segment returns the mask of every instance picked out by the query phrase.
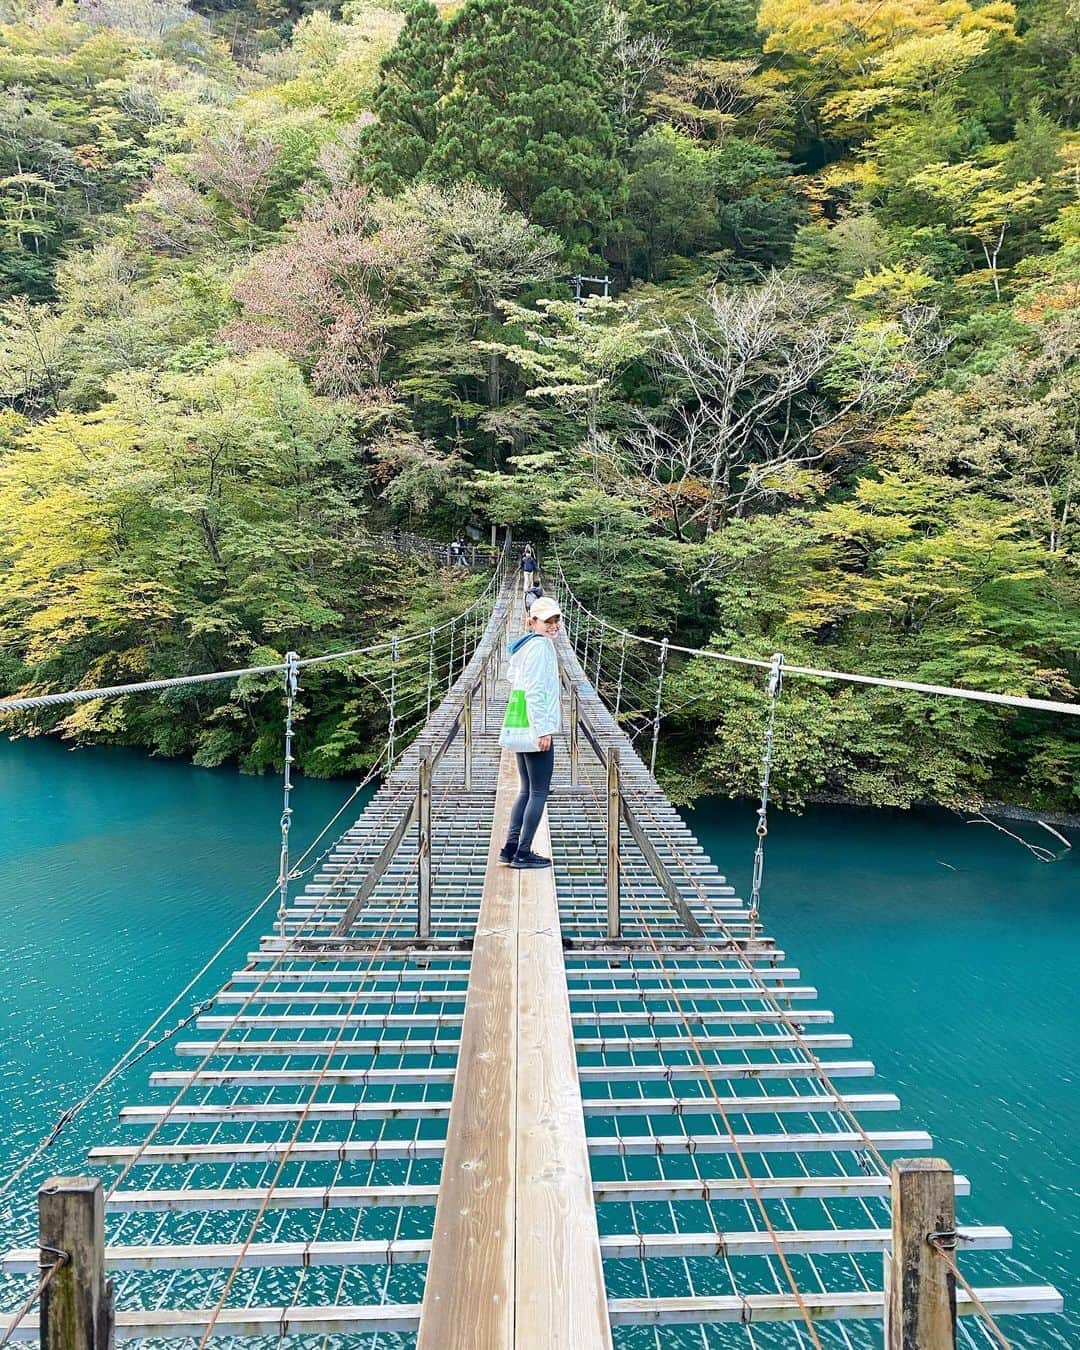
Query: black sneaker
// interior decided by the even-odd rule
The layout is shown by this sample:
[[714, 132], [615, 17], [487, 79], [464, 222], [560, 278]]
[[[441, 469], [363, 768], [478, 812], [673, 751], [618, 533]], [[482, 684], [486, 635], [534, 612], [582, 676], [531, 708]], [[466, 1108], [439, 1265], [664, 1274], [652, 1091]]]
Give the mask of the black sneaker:
[[525, 849], [516, 853], [510, 865], [515, 869], [539, 869], [551, 867], [551, 859]]
[[512, 864], [517, 852], [517, 848], [511, 848], [503, 847], [498, 854], [500, 864], [507, 865]]

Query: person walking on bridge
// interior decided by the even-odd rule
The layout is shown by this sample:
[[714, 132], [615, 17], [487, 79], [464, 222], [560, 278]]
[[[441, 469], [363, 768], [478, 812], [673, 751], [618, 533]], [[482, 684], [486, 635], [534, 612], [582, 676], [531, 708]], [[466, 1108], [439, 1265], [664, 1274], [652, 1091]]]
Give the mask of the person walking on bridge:
[[527, 623], [533, 603], [544, 595], [544, 591], [539, 581], [534, 581], [531, 587], [524, 592], [523, 600], [524, 608], [524, 616]]
[[538, 562], [532, 544], [526, 544], [523, 553], [520, 565], [523, 581], [523, 590], [528, 591], [533, 585], [537, 578], [538, 568]]
[[561, 623], [561, 611], [556, 601], [546, 595], [532, 603], [526, 632], [510, 641], [508, 675], [511, 695], [499, 744], [515, 751], [521, 789], [511, 811], [507, 838], [499, 856], [501, 862], [519, 870], [550, 867], [550, 859], [532, 851], [532, 844], [548, 799], [554, 763], [553, 737], [560, 732], [561, 708], [558, 662], [554, 644]]

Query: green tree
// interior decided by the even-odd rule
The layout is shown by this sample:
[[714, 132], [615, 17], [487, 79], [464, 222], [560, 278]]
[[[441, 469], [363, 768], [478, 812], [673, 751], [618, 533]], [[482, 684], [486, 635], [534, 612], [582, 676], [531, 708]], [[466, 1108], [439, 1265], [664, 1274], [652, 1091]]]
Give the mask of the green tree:
[[605, 107], [601, 79], [590, 51], [581, 5], [574, 0], [469, 0], [448, 26], [452, 49], [447, 65], [448, 92], [440, 104], [438, 137], [426, 171], [430, 174], [472, 179], [503, 192], [512, 207], [560, 233], [567, 243], [582, 250], [602, 245], [610, 237], [621, 214], [625, 193], [625, 174], [619, 159], [620, 147]]
[[716, 244], [718, 236], [716, 184], [708, 152], [668, 126], [658, 126], [639, 139], [631, 152], [626, 234], [623, 243], [625, 263], [630, 273], [654, 281], [665, 275], [672, 258], [701, 252]]
[[415, 0], [406, 11], [404, 25], [395, 46], [380, 64], [379, 81], [371, 103], [377, 121], [363, 129], [358, 144], [361, 178], [391, 195], [416, 179], [424, 169], [435, 141], [437, 129], [437, 105], [444, 91], [444, 70], [447, 53], [446, 30], [431, 0]]
[[1039, 211], [1041, 205], [1044, 185], [1039, 179], [1008, 186], [999, 165], [992, 164], [981, 166], [970, 160], [956, 164], [936, 163], [911, 178], [911, 185], [948, 209], [957, 223], [953, 231], [974, 239], [981, 249], [996, 299], [1001, 299], [1002, 254], [1007, 238]]
[[670, 39], [672, 55], [683, 61], [715, 56], [734, 57], [759, 51], [754, 2], [750, 0], [631, 0], [628, 9], [632, 31], [639, 33], [658, 33]]

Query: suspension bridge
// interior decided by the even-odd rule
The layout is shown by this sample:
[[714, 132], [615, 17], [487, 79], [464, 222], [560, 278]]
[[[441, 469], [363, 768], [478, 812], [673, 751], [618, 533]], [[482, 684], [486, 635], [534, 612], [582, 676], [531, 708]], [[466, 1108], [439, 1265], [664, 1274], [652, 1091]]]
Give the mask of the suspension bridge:
[[[563, 578], [559, 584], [569, 630], [558, 641], [565, 710], [552, 794], [536, 847], [554, 858], [551, 872], [511, 872], [497, 860], [518, 778], [496, 740], [506, 700], [505, 642], [523, 621], [518, 587], [506, 551], [484, 594], [458, 621], [358, 652], [284, 663], [287, 735], [277, 919], [173, 1041], [175, 1065], [150, 1072], [145, 1092], [121, 1110], [118, 1134], [89, 1150], [86, 1178], [51, 1178], [40, 1190], [37, 1240], [1, 1258], [25, 1299], [0, 1319], [0, 1340], [96, 1350], [118, 1341], [203, 1346], [211, 1340], [433, 1350], [715, 1346], [875, 1346], [906, 1347], [1009, 1345], [998, 1318], [1061, 1311], [1055, 1288], [966, 1278], [1012, 1242], [1005, 1228], [957, 1222], [954, 1202], [970, 1193], [921, 1129], [887, 1128], [900, 1101], [882, 1086], [759, 916], [771, 731], [766, 734], [754, 885], [744, 904], [653, 780], [667, 646], [648, 686], [618, 630], [589, 625]], [[356, 819], [307, 869], [289, 853], [293, 713], [312, 664], [349, 660], [386, 700], [390, 719], [378, 790]], [[777, 659], [763, 665], [773, 707], [783, 672]]]

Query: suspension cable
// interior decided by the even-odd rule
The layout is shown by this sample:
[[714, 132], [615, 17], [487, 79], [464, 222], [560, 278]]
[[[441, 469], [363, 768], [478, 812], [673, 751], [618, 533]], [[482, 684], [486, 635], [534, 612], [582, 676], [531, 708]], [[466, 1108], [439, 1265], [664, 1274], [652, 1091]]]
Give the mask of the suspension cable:
[[1012, 1350], [1011, 1344], [992, 1315], [961, 1271], [950, 1248], [946, 1244], [943, 1234], [930, 1234], [927, 1238], [928, 1244], [944, 1261], [957, 1282], [962, 1286], [979, 1314], [984, 1320], [990, 1333], [1003, 1350]]
[[[998, 705], [1074, 715], [1080, 715], [1080, 702], [1069, 702], [932, 684], [908, 679], [877, 676], [785, 663], [785, 675], [841, 681]], [[771, 670], [772, 660], [753, 658], [707, 648], [695, 648], [631, 632], [594, 615], [574, 596], [556, 556], [558, 577], [571, 602], [582, 613], [606, 627], [613, 633], [643, 644], [691, 656], [765, 670]]]
[[[415, 868], [415, 863], [405, 869], [390, 904], [384, 921], [361, 977], [357, 982], [350, 999], [349, 1008], [326, 1055], [309, 1092], [296, 1125], [283, 1151], [277, 1167], [228, 1276], [199, 1343], [199, 1350], [204, 1350], [225, 1304], [229, 1292], [241, 1268], [262, 1218], [266, 1212], [287, 1165], [324, 1080], [343, 1040], [349, 1024], [348, 1019], [364, 991], [364, 980], [371, 972], [385, 945], [387, 937], [401, 907], [407, 886]], [[450, 795], [451, 786], [448, 782], [435, 815], [440, 816]], [[284, 949], [272, 964], [271, 971], [287, 956], [296, 954], [296, 950]], [[252, 998], [250, 994], [239, 1011], [251, 1005]], [[143, 1146], [151, 1139], [162, 1122], [159, 1121]], [[120, 1184], [118, 1179], [110, 1189], [110, 1196]], [[318, 914], [325, 905], [321, 904], [312, 911]], [[223, 1031], [217, 1042], [218, 1046], [227, 1032]], [[232, 1018], [232, 1027], [236, 1024], [238, 1014]], [[377, 1042], [373, 1042], [373, 1053], [377, 1053]], [[129, 1161], [124, 1174], [133, 1166]]]
[[294, 1128], [249, 1228], [199, 1342], [199, 1350], [203, 1350], [213, 1335], [214, 1328], [264, 1215], [269, 1205], [318, 1096], [319, 1091], [349, 1027], [349, 1019], [364, 991], [363, 979], [369, 975], [385, 945], [386, 939], [399, 910], [411, 869], [406, 869], [394, 903], [388, 907], [388, 912], [361, 978], [356, 984], [350, 999], [347, 1012], [312, 1084]]
[[[756, 997], [772, 1010], [779, 1024], [784, 1025], [814, 1068], [816, 1078], [833, 1098], [840, 1114], [862, 1139], [864, 1167], [868, 1169], [871, 1158], [885, 1175], [889, 1165], [804, 1037], [802, 1027], [768, 990], [766, 982], [685, 861], [646, 794], [635, 794], [635, 808], [647, 812], [678, 860], [701, 901], [757, 989]], [[772, 1226], [735, 1138], [721, 1099], [646, 916], [638, 901], [634, 884], [627, 878], [630, 900], [652, 948], [655, 961], [674, 1001], [710, 1090], [761, 1211], [800, 1309], [808, 1316], [806, 1307], [773, 1231]], [[756, 941], [764, 842], [767, 831], [767, 812], [776, 708], [786, 667], [782, 653], [775, 653], [769, 665], [770, 676], [767, 688], [769, 702], [762, 766], [762, 800], [758, 811], [757, 846], [750, 914], [750, 946]], [[941, 1255], [1002, 1350], [1011, 1350], [1011, 1344], [958, 1266], [950, 1250], [931, 1236], [930, 1245]], [[598, 810], [602, 809], [596, 785], [588, 779]]]
[[397, 710], [397, 686], [399, 647], [396, 638], [392, 644], [390, 685], [389, 694], [389, 718], [387, 742], [388, 746], [388, 766], [392, 768], [395, 760], [395, 745]]
[[655, 775], [655, 767], [661, 717], [663, 687], [669, 647], [666, 639], [661, 643], [657, 681], [655, 707], [652, 730], [652, 739], [650, 759], [650, 774]]
[[[206, 1009], [205, 1003], [196, 1004], [188, 1014], [157, 1039], [150, 1039], [155, 1031], [259, 915], [279, 892], [279, 884], [272, 887], [171, 1001], [78, 1101], [61, 1112], [50, 1131], [16, 1167], [0, 1185], [0, 1196], [6, 1194], [47, 1149], [52, 1145], [64, 1130], [102, 1090], [141, 1059], [168, 1041]], [[382, 760], [381, 755], [364, 780], [354, 788], [297, 861], [297, 867], [306, 860], [356, 797], [375, 777]], [[314, 865], [325, 856], [326, 850]]]
[[289, 860], [289, 835], [293, 810], [290, 801], [292, 786], [291, 772], [293, 763], [293, 724], [295, 701], [298, 690], [298, 657], [294, 651], [286, 654], [285, 681], [286, 710], [284, 724], [283, 787], [283, 807], [280, 819], [280, 855], [278, 885], [279, 889], [279, 910], [278, 914], [281, 936], [284, 937], [290, 875]]
[[[150, 1039], [154, 1032], [276, 895], [281, 896], [282, 878], [287, 882], [303, 874], [299, 869], [360, 792], [377, 776], [384, 762], [386, 745], [369, 768], [363, 780], [355, 786], [342, 804], [323, 826], [292, 868], [288, 866], [287, 840], [291, 809], [287, 817], [283, 808], [284, 861], [279, 867], [278, 879], [275, 884], [172, 1000], [79, 1100], [62, 1111], [51, 1129], [0, 1185], [0, 1196], [6, 1194], [44, 1152], [56, 1141], [66, 1128], [102, 1090], [134, 1064], [173, 1037], [206, 1009], [204, 1004], [197, 1005], [156, 1041]], [[448, 623], [429, 629], [429, 639], [433, 642], [436, 632], [447, 629]], [[287, 703], [295, 694], [291, 680], [286, 683]], [[283, 671], [288, 670], [288, 662], [276, 669]], [[288, 745], [285, 757], [291, 761]], [[317, 866], [325, 852], [311, 866]], [[284, 806], [289, 807], [287, 791]], [[297, 660], [296, 669], [305, 664]]]
[[[281, 930], [284, 935], [288, 880], [300, 874], [290, 869], [288, 863], [288, 831], [292, 812], [289, 803], [293, 710], [298, 685], [297, 670], [305, 663], [297, 660], [295, 653], [288, 653], [283, 669], [286, 675], [286, 740], [284, 798], [282, 821], [282, 855], [278, 882], [181, 992], [99, 1081], [73, 1106], [62, 1113], [53, 1129], [0, 1187], [0, 1194], [6, 1192], [32, 1165], [94, 1096], [121, 1073], [164, 1043], [208, 1008], [213, 1000], [196, 1005], [189, 1014], [157, 1040], [147, 1040], [152, 1032], [250, 923], [276, 893], [280, 896], [284, 885], [285, 897], [282, 901]], [[158, 1134], [186, 1092], [194, 1083], [199, 1071], [265, 984], [287, 953], [282, 950], [251, 990], [234, 1016], [171, 1103], [110, 1187], [109, 1196], [113, 1194], [146, 1148]], [[376, 773], [389, 746], [385, 746], [364, 782], [357, 786], [312, 842], [298, 861], [302, 863], [314, 850], [348, 805]], [[324, 906], [332, 901], [336, 887], [331, 886], [319, 905], [315, 906], [301, 930], [314, 921]], [[490, 583], [484, 594], [466, 614], [483, 604], [491, 588]], [[38, 1289], [18, 1317], [23, 1317], [40, 1293]], [[428, 629], [429, 642], [433, 642], [437, 629]], [[452, 639], [456, 620], [452, 620], [444, 627], [449, 627]], [[479, 631], [480, 616], [477, 612], [474, 634]], [[395, 660], [397, 655], [395, 642], [390, 644]], [[391, 694], [391, 721], [395, 717]], [[467, 655], [463, 641], [463, 665]], [[378, 644], [383, 650], [388, 644]], [[392, 689], [394, 675], [391, 670]]]
[[[0, 714], [120, 697], [135, 693], [152, 692], [259, 675], [282, 674], [287, 670], [287, 660], [277, 663], [89, 689], [83, 689], [0, 700]], [[505, 569], [505, 559], [508, 555], [504, 547], [504, 556], [482, 593], [466, 610], [437, 626], [364, 647], [355, 648], [297, 659], [297, 669], [352, 659], [361, 656], [391, 651], [395, 642], [401, 647], [431, 638], [430, 634], [450, 628], [483, 606], [497, 586]]]
[[52, 1253], [54, 1260], [46, 1264], [39, 1263], [42, 1273], [34, 1290], [13, 1315], [0, 1340], [0, 1350], [8, 1343], [16, 1330], [48, 1287], [60, 1269], [70, 1261], [70, 1254], [58, 1249], [42, 1247], [39, 1251]]
[[[668, 996], [675, 1004], [692, 1051], [698, 1062], [748, 1186], [757, 1206], [815, 1350], [823, 1350], [811, 1314], [770, 1216], [762, 1194], [726, 1110], [688, 1016], [679, 997], [663, 954], [656, 940], [643, 908], [638, 902], [636, 887], [627, 875], [626, 882], [630, 900], [646, 936], [659, 972], [668, 987]], [[596, 784], [590, 777], [586, 781], [592, 793], [598, 812], [604, 810]]]

